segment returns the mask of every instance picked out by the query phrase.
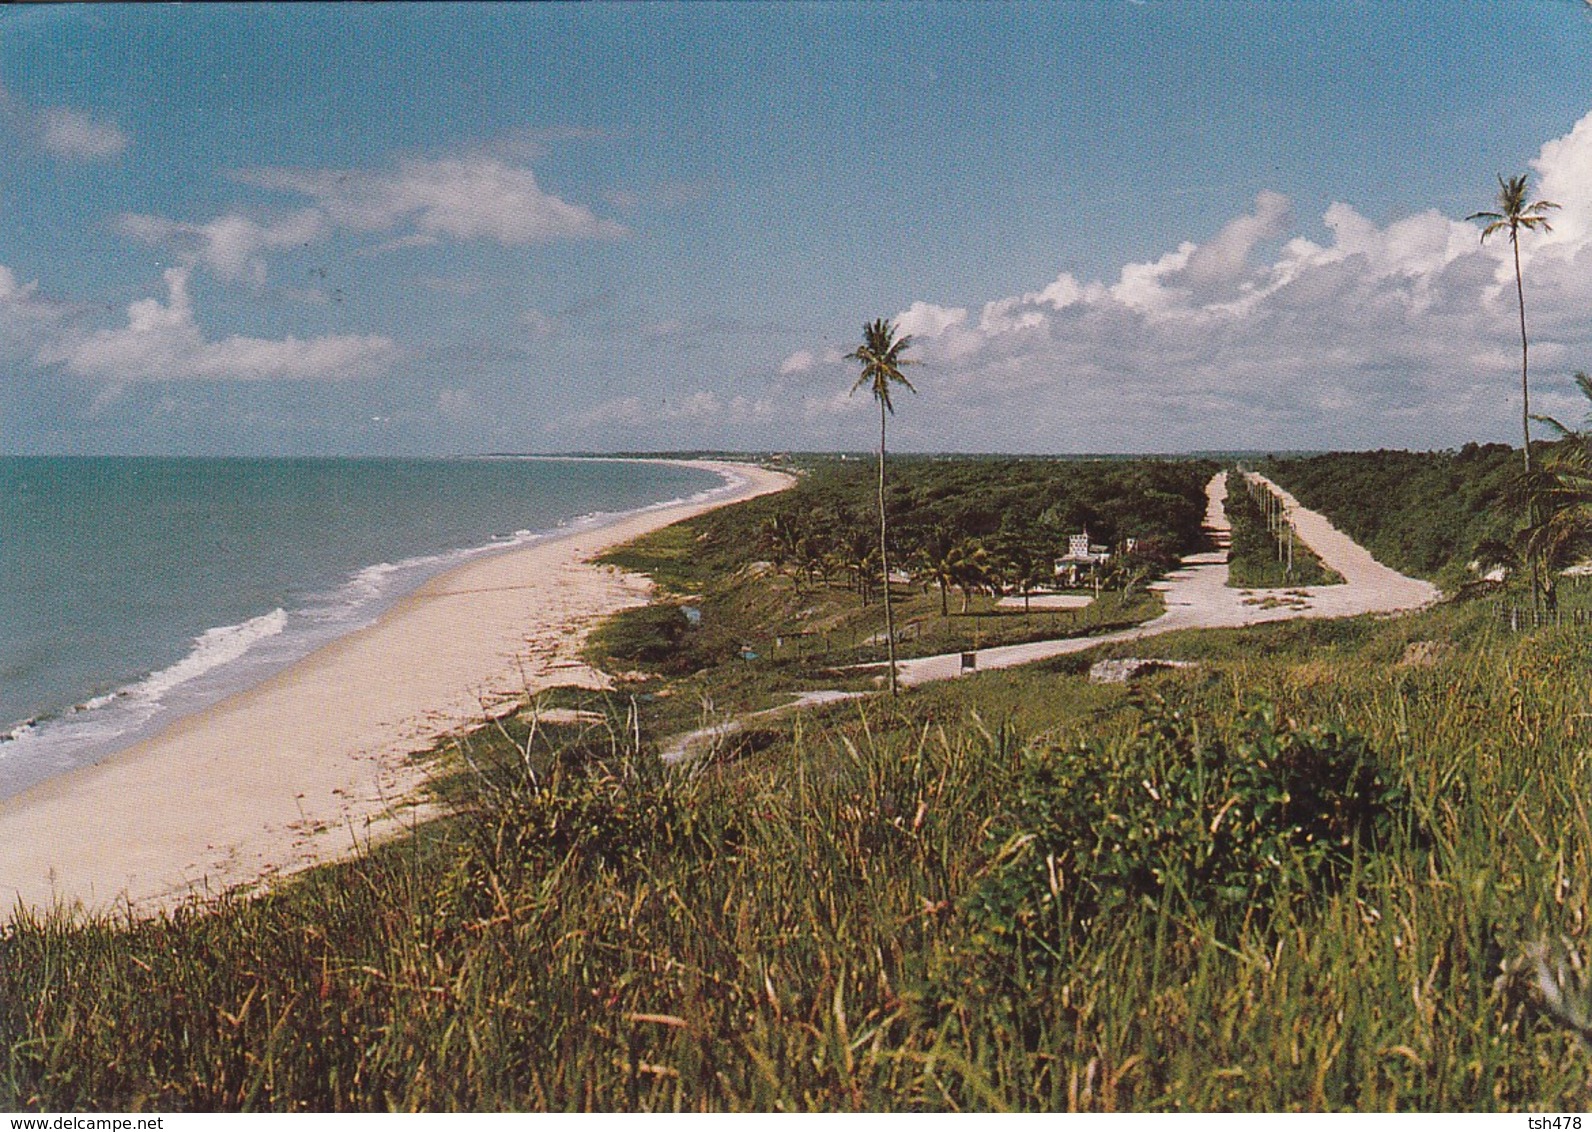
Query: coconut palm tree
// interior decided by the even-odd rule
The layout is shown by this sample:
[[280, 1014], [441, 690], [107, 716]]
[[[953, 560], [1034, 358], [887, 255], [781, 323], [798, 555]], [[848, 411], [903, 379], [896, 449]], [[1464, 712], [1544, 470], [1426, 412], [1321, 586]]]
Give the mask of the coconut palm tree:
[[893, 616], [890, 596], [890, 575], [887, 545], [887, 522], [885, 500], [886, 417], [893, 412], [891, 385], [898, 384], [913, 392], [914, 388], [901, 371], [902, 367], [915, 363], [903, 355], [913, 340], [911, 335], [896, 336], [896, 328], [889, 320], [880, 318], [864, 325], [862, 345], [845, 356], [861, 364], [861, 373], [850, 392], [867, 386], [880, 408], [880, 438], [878, 471], [879, 543], [888, 648], [888, 670], [889, 688], [892, 695], [898, 693]]
[[785, 512], [778, 512], [763, 521], [759, 529], [758, 544], [768, 556], [770, 563], [778, 575], [784, 573], [786, 565], [799, 555], [800, 533], [794, 516]]
[[[1546, 210], [1559, 207], [1556, 203], [1544, 200], [1527, 202], [1528, 176], [1524, 174], [1507, 179], [1499, 173], [1498, 211], [1476, 212], [1466, 219], [1488, 221], [1481, 234], [1482, 242], [1496, 232], [1507, 231], [1512, 247], [1517, 287], [1517, 297], [1522, 347], [1522, 422], [1525, 477], [1531, 479], [1533, 472], [1530, 426], [1528, 367], [1528, 348], [1518, 236], [1521, 229], [1551, 231], [1545, 215]], [[1532, 600], [1534, 611], [1542, 590], [1541, 567], [1536, 553], [1529, 553]], [[1526, 521], [1528, 529], [1537, 527], [1541, 517], [1535, 509], [1530, 509]], [[1535, 495], [1528, 486], [1526, 490], [1528, 496]]]
[[983, 590], [990, 582], [992, 564], [988, 550], [976, 539], [962, 538], [951, 550], [949, 560], [951, 578], [962, 593], [961, 613], [965, 615], [969, 610], [973, 592]]
[[1545, 216], [1547, 210], [1560, 207], [1555, 202], [1540, 200], [1527, 203], [1528, 176], [1524, 174], [1506, 179], [1499, 174], [1498, 211], [1482, 211], [1470, 215], [1467, 220], [1487, 220], [1480, 237], [1483, 242], [1492, 234], [1506, 230], [1512, 246], [1516, 279], [1522, 351], [1522, 416], [1525, 468], [1528, 474], [1532, 468], [1528, 374], [1528, 348], [1518, 236], [1521, 229], [1551, 231]]
[[941, 617], [948, 617], [947, 590], [954, 582], [954, 570], [953, 551], [956, 545], [956, 537], [944, 526], [936, 525], [920, 536], [916, 550], [916, 557], [920, 575], [926, 583], [937, 584], [939, 591]]
[[[1592, 551], [1592, 414], [1583, 428], [1576, 430], [1547, 415], [1532, 418], [1549, 426], [1559, 439], [1549, 447], [1536, 469], [1525, 477], [1522, 485], [1529, 501], [1532, 521], [1518, 536], [1520, 551], [1532, 564], [1542, 564], [1541, 594], [1550, 613], [1557, 609], [1557, 572], [1586, 558]], [[1592, 403], [1592, 376], [1580, 371], [1573, 378], [1582, 395]]]

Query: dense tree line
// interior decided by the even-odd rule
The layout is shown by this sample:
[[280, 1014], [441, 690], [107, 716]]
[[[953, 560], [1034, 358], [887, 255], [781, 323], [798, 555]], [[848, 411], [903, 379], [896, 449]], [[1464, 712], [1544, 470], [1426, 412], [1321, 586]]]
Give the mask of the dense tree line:
[[[1092, 542], [1115, 550], [1111, 582], [1154, 576], [1200, 545], [1206, 483], [1217, 465], [1193, 460], [950, 459], [895, 456], [886, 493], [892, 575], [908, 574], [915, 583], [937, 586], [945, 602], [956, 592], [964, 604], [970, 592], [994, 588], [1021, 591], [1052, 580], [1055, 559], [1066, 552], [1068, 536], [1087, 531]], [[792, 490], [703, 518], [700, 551], [727, 564], [761, 558], [805, 585], [848, 585], [870, 600], [879, 593], [880, 571], [877, 521], [872, 506], [878, 485], [864, 461], [815, 460]], [[1134, 540], [1133, 554], [1122, 554], [1128, 539]]]
[[1514, 502], [1520, 470], [1520, 452], [1506, 445], [1469, 443], [1457, 450], [1418, 452], [1384, 450], [1267, 460], [1260, 469], [1295, 495], [1305, 506], [1323, 513], [1381, 561], [1404, 572], [1435, 580], [1451, 590], [1476, 576], [1468, 567], [1488, 545], [1510, 542], [1520, 510]]

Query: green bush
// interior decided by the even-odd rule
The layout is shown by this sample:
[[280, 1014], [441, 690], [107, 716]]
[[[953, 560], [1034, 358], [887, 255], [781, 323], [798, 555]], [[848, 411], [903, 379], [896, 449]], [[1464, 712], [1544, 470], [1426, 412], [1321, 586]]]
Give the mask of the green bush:
[[597, 655], [609, 657], [625, 663], [673, 667], [681, 660], [682, 644], [692, 626], [680, 606], [668, 603], [656, 603], [624, 611], [609, 620], [592, 633], [592, 648]]
[[470, 826], [475, 850], [470, 871], [482, 876], [522, 878], [571, 857], [583, 868], [601, 866], [620, 871], [642, 868], [654, 854], [711, 853], [739, 837], [738, 829], [703, 822], [692, 797], [689, 776], [672, 772], [650, 750], [633, 748], [621, 737], [608, 757], [596, 757], [567, 748], [555, 751], [550, 764], [537, 770], [530, 763], [477, 770], [472, 808], [479, 820]]
[[1113, 747], [1093, 740], [1068, 753], [1028, 752], [1020, 771], [996, 860], [970, 900], [969, 910], [984, 944], [1017, 948], [1041, 963], [1064, 954], [1066, 941], [1137, 905], [1197, 918], [1228, 936], [1287, 903], [1341, 885], [1361, 845], [1385, 838], [1404, 805], [1403, 791], [1383, 780], [1365, 740], [1335, 724], [1303, 730], [1279, 719], [1269, 703], [1248, 708], [1227, 733], [1156, 698], [1134, 735]]

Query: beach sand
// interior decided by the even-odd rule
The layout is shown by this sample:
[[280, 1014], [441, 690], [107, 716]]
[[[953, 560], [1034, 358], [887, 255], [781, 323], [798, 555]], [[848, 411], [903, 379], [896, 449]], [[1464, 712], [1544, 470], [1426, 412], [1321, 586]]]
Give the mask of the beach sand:
[[436, 577], [365, 629], [331, 643], [255, 688], [228, 699], [97, 765], [61, 775], [0, 804], [0, 919], [22, 907], [149, 912], [271, 879], [337, 857], [409, 827], [428, 814], [419, 800], [426, 769], [408, 756], [539, 689], [567, 683], [600, 688], [606, 678], [579, 659], [586, 634], [603, 616], [649, 599], [649, 579], [588, 563], [604, 549], [697, 513], [789, 486], [790, 476], [746, 465], [696, 462], [739, 481], [732, 494], [650, 511], [478, 560]]

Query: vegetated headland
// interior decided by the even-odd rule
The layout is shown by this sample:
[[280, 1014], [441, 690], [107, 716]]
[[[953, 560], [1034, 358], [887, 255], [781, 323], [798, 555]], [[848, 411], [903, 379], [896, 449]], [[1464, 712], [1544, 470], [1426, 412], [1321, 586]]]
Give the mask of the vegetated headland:
[[[1201, 526], [1215, 460], [893, 460], [889, 492], [892, 574], [880, 576], [869, 464], [808, 458], [793, 489], [696, 516], [608, 552], [605, 560], [656, 579], [654, 603], [617, 615], [590, 639], [590, 659], [614, 675], [611, 690], [558, 688], [434, 751], [433, 790], [448, 816], [259, 895], [137, 919], [20, 915], [0, 936], [0, 1107], [170, 1109], [1467, 1110], [1584, 1108], [1588, 1077], [1585, 939], [1592, 884], [1586, 705], [1592, 693], [1592, 632], [1572, 618], [1528, 632], [1501, 616], [1513, 579], [1478, 589], [1470, 562], [1501, 521], [1494, 505], [1507, 451], [1372, 453], [1248, 462], [1394, 565], [1470, 597], [1401, 616], [1298, 620], [1111, 642], [1035, 664], [880, 695], [882, 586], [893, 585], [901, 658], [1131, 627], [1162, 611], [1152, 584], [1186, 555], [1212, 549]], [[679, 735], [737, 720], [674, 764], [661, 758]], [[797, 692], [867, 693], [781, 711]]]

